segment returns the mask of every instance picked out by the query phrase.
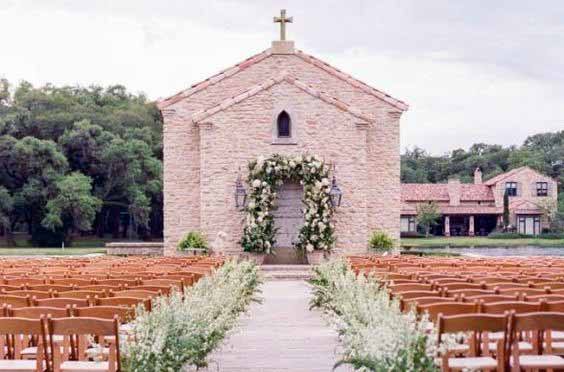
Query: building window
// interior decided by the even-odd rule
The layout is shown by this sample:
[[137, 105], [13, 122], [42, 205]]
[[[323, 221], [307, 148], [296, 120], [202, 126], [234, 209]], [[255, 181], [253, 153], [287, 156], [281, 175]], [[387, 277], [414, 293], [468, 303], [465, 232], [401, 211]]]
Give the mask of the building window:
[[505, 187], [506, 192], [508, 195], [509, 196], [517, 196], [517, 182], [506, 182]]
[[541, 232], [541, 225], [540, 216], [520, 215], [517, 217], [518, 227], [518, 231], [520, 234], [531, 235], [539, 235]]
[[401, 219], [401, 232], [415, 232], [416, 230], [416, 218], [413, 216], [402, 216]]
[[277, 136], [280, 138], [287, 138], [291, 137], [291, 120], [289, 115], [286, 111], [282, 111], [278, 116], [277, 121]]
[[537, 196], [541, 197], [548, 196], [548, 183], [546, 182], [536, 182], [536, 188]]

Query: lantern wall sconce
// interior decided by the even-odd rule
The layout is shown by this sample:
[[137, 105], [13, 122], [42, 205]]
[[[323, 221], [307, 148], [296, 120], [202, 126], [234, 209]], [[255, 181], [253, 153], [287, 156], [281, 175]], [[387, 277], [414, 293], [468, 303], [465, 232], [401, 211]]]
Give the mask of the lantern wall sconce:
[[331, 187], [330, 192], [329, 194], [331, 203], [334, 208], [339, 207], [340, 207], [342, 199], [342, 192], [338, 185], [337, 184], [335, 173], [336, 166], [333, 163], [333, 175]]
[[236, 181], [235, 188], [235, 196], [234, 194], [235, 201], [235, 205], [239, 210], [243, 210], [246, 204], [247, 197], [247, 193], [242, 181], [240, 170], [239, 171]]

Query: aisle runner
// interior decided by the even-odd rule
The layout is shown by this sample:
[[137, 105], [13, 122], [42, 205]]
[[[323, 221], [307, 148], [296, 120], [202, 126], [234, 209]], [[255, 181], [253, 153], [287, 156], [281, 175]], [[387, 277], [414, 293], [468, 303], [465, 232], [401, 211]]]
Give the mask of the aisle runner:
[[[318, 311], [308, 311], [310, 295], [308, 285], [302, 281], [268, 281], [261, 287], [263, 300], [263, 304], [253, 304], [249, 313], [242, 319], [239, 327], [235, 329], [232, 336], [211, 356], [208, 371], [245, 372], [268, 371], [313, 371], [330, 372], [337, 358], [338, 343], [336, 332], [328, 326]], [[350, 369], [342, 367], [336, 371], [349, 371]]]

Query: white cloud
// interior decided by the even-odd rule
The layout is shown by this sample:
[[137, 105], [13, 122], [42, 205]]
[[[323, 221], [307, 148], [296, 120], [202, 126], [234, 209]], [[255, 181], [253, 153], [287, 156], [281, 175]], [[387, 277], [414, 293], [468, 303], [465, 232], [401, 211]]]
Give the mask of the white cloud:
[[[441, 26], [437, 18], [426, 24], [432, 35], [439, 35], [443, 26], [451, 33], [436, 38], [429, 48], [419, 41], [422, 37], [407, 26], [389, 31], [396, 38], [384, 37], [382, 33], [402, 20], [420, 19], [423, 10], [409, 12], [415, 5], [381, 13], [383, 23], [374, 23], [368, 8], [363, 14], [355, 13], [353, 6], [332, 10], [326, 7], [317, 18], [319, 8], [309, 4], [295, 7], [297, 23], [290, 26], [290, 33], [300, 48], [323, 59], [369, 84], [409, 103], [411, 108], [402, 120], [402, 147], [418, 145], [437, 154], [477, 142], [519, 144], [528, 134], [564, 129], [564, 90], [558, 77], [563, 73], [555, 68], [562, 53], [547, 42], [556, 40], [554, 32], [559, 26], [549, 25], [544, 30], [538, 22], [537, 34], [548, 39], [527, 46], [527, 36], [536, 30], [531, 24], [514, 40], [504, 39], [490, 40], [490, 24], [484, 24], [481, 33], [473, 35], [471, 25], [452, 23]], [[101, 1], [24, 0], [5, 4], [0, 11], [0, 33], [3, 45], [0, 60], [0, 75], [14, 82], [24, 79], [36, 84], [123, 84], [133, 91], [144, 92], [153, 99], [170, 95], [268, 47], [278, 30], [270, 23], [277, 4], [260, 2], [214, 1], [189, 2], [172, 0], [161, 6], [146, 0], [110, 2]], [[320, 30], [340, 15], [342, 20], [356, 20], [344, 27]], [[369, 39], [370, 27], [360, 25], [366, 16], [373, 22], [378, 37]], [[447, 43], [455, 39], [457, 28], [463, 35], [481, 38], [469, 41], [461, 37], [453, 46]], [[518, 46], [526, 50], [517, 55], [512, 52]]]

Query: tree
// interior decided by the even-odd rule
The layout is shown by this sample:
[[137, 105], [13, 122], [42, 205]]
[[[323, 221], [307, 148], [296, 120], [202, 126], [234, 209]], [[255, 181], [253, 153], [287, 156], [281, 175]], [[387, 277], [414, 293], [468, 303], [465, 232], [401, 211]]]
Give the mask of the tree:
[[47, 212], [42, 221], [43, 226], [53, 231], [58, 229], [62, 229], [65, 242], [70, 244], [70, 237], [69, 233], [76, 229], [80, 231], [86, 231], [90, 230], [97, 212], [101, 205], [101, 201], [97, 198], [91, 195], [91, 179], [77, 172], [68, 175], [62, 178], [56, 182], [56, 195], [48, 201], [46, 208]]
[[147, 101], [146, 96], [129, 94], [124, 86], [96, 87], [58, 87], [47, 85], [37, 88], [26, 82], [21, 82], [11, 94], [7, 80], [0, 80], [0, 185], [4, 186], [12, 197], [14, 206], [10, 218], [12, 224], [25, 223], [31, 234], [60, 234], [46, 228], [42, 223], [47, 213], [47, 203], [57, 195], [58, 189], [56, 184], [63, 178], [77, 172], [89, 178], [91, 183], [90, 195], [102, 201], [101, 207], [96, 209], [96, 215], [91, 227], [102, 237], [107, 226], [112, 226], [114, 237], [118, 236], [121, 214], [128, 211], [132, 217], [137, 231], [142, 235], [162, 236], [162, 118], [156, 105]]
[[437, 224], [440, 216], [438, 205], [434, 202], [428, 203], [422, 203], [417, 205], [417, 214], [416, 218], [418, 225], [422, 227], [425, 230], [425, 234], [428, 238], [430, 231], [431, 227]]
[[509, 201], [509, 195], [507, 191], [508, 190], [506, 190], [503, 197], [503, 225], [504, 231], [505, 229], [506, 231], [509, 226], [510, 222]]
[[11, 220], [10, 216], [13, 209], [13, 199], [6, 188], [0, 185], [0, 228], [3, 228], [5, 233], [7, 246], [11, 246], [15, 245], [14, 239], [11, 230]]

